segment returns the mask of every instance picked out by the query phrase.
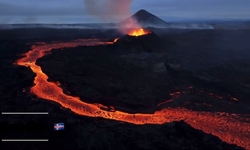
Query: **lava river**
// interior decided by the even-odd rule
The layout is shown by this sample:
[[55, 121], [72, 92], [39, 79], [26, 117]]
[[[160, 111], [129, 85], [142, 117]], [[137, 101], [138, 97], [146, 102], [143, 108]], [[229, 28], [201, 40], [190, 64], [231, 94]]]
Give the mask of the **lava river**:
[[25, 53], [23, 58], [20, 59], [14, 64], [30, 67], [36, 75], [34, 81], [35, 85], [31, 88], [31, 92], [41, 98], [59, 103], [64, 107], [69, 109], [73, 112], [80, 115], [92, 117], [102, 117], [107, 119], [111, 119], [130, 123], [143, 125], [144, 124], [162, 124], [177, 121], [183, 120], [194, 128], [204, 131], [205, 133], [209, 133], [220, 138], [222, 140], [230, 144], [235, 144], [246, 149], [250, 150], [250, 119], [246, 117], [241, 117], [237, 114], [230, 114], [223, 112], [219, 112], [215, 113], [202, 111], [193, 111], [183, 108], [165, 108], [152, 114], [140, 114], [142, 113], [132, 114], [120, 111], [108, 111], [101, 109], [99, 105], [86, 103], [82, 101], [77, 97], [75, 97], [65, 94], [61, 88], [57, 84], [53, 82], [48, 82], [48, 77], [42, 70], [40, 66], [36, 65], [36, 60], [42, 57], [46, 54], [52, 49], [60, 49], [70, 47], [95, 45], [106, 44], [113, 44], [113, 42], [102, 42], [99, 40], [78, 40], [73, 42], [47, 44], [43, 43], [35, 44], [29, 52]]

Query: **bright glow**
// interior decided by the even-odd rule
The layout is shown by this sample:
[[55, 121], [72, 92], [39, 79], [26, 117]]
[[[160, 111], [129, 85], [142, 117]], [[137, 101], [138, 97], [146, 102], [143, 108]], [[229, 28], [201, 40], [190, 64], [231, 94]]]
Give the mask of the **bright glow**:
[[133, 36], [140, 36], [151, 33], [150, 31], [145, 31], [145, 30], [141, 28], [139, 29], [133, 30], [128, 33], [128, 35]]

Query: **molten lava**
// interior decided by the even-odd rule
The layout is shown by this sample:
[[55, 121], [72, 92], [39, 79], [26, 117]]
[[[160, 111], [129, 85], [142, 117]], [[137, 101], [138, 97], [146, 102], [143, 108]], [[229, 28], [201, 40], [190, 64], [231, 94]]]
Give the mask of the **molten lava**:
[[113, 41], [116, 42], [117, 42], [119, 38], [117, 38]]
[[[40, 66], [36, 65], [37, 59], [42, 57], [46, 54], [52, 49], [60, 49], [70, 47], [94, 45], [106, 44], [110, 44], [113, 42], [102, 42], [98, 40], [77, 40], [79, 41], [64, 43], [57, 43], [38, 45], [33, 45], [31, 51], [25, 53], [25, 57], [17, 60], [17, 65], [21, 65], [23, 66], [30, 67], [36, 75], [34, 82], [36, 85], [31, 88], [31, 92], [41, 98], [59, 103], [64, 107], [69, 109], [75, 113], [81, 115], [92, 117], [102, 117], [107, 119], [111, 119], [135, 124], [162, 124], [177, 121], [183, 120], [194, 128], [198, 129], [218, 137], [222, 140], [230, 144], [235, 144], [244, 148], [250, 150], [250, 119], [239, 114], [231, 114], [223, 112], [217, 112], [215, 113], [203, 111], [193, 111], [183, 108], [165, 108], [152, 114], [144, 114], [140, 113], [132, 114], [120, 111], [116, 111], [115, 108], [110, 108], [112, 111], [108, 110], [109, 108], [103, 105], [99, 104], [92, 104], [81, 101], [78, 97], [74, 97], [63, 93], [63, 89], [57, 85], [59, 83], [49, 82], [48, 77], [42, 70]], [[141, 35], [146, 33], [142, 30], [138, 32], [132, 32], [132, 35]], [[175, 95], [181, 94], [176, 92]]]
[[128, 35], [133, 36], [140, 36], [145, 35], [151, 33], [150, 31], [145, 31], [145, 30], [141, 28], [139, 29], [133, 30], [128, 33]]

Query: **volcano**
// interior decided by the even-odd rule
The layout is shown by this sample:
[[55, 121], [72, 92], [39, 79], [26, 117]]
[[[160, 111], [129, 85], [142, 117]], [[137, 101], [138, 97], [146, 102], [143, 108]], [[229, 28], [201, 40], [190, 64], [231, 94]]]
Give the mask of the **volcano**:
[[139, 52], [140, 52], [159, 53], [164, 52], [165, 48], [165, 44], [163, 43], [162, 39], [153, 32], [145, 31], [149, 33], [139, 36], [135, 36], [132, 34], [127, 34], [118, 39], [115, 43], [122, 46], [119, 47], [123, 47], [125, 50], [126, 51]]
[[168, 23], [151, 13], [150, 13], [147, 11], [143, 9], [141, 9], [129, 18], [119, 23], [120, 25], [124, 25], [126, 26], [127, 24], [131, 24], [131, 20], [136, 21], [134, 22], [138, 24], [142, 27], [164, 27], [170, 24]]

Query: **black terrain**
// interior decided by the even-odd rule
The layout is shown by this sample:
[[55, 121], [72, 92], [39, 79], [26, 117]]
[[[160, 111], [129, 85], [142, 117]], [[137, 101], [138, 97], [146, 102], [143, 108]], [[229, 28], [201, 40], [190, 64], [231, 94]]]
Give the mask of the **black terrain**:
[[[239, 114], [249, 118], [250, 108], [250, 42], [250, 30], [178, 30], [156, 29], [150, 28], [154, 35], [147, 38], [135, 39], [128, 37], [122, 37], [120, 41], [112, 45], [86, 46], [80, 46], [73, 48], [53, 49], [50, 54], [38, 59], [37, 63], [48, 76], [50, 81], [59, 81], [66, 94], [79, 97], [83, 101], [89, 103], [99, 103], [129, 113], [153, 113], [157, 110], [167, 107], [175, 108], [182, 107], [195, 111], [220, 112]], [[181, 149], [241, 149], [245, 148], [223, 142], [220, 138], [193, 128], [184, 121], [168, 123], [161, 125], [148, 124], [144, 125], [138, 125], [100, 118], [95, 118], [78, 115], [62, 107], [57, 103], [42, 99], [30, 93], [30, 89], [33, 85], [35, 75], [29, 67], [13, 65], [15, 61], [24, 56], [20, 55], [29, 51], [35, 42], [51, 43], [52, 41], [61, 42], [68, 42], [77, 39], [88, 39], [97, 38], [106, 41], [111, 41], [123, 35], [114, 30], [47, 29], [22, 29], [0, 30], [0, 112], [17, 112], [36, 111], [49, 112], [49, 115], [0, 115], [0, 139], [33, 139], [49, 139], [49, 142], [0, 142], [0, 150], [53, 150], [57, 149], [70, 150], [76, 149], [93, 150], [103, 150], [130, 149], [140, 150], [153, 149], [157, 150], [162, 149], [176, 150]], [[65, 131], [53, 131], [53, 125], [58, 122], [65, 122]], [[24, 130], [24, 128], [11, 129], [15, 124], [22, 127], [32, 124], [38, 128]], [[170, 93], [183, 93], [168, 103], [159, 104], [174, 97]], [[126, 43], [127, 38], [130, 42]]]

